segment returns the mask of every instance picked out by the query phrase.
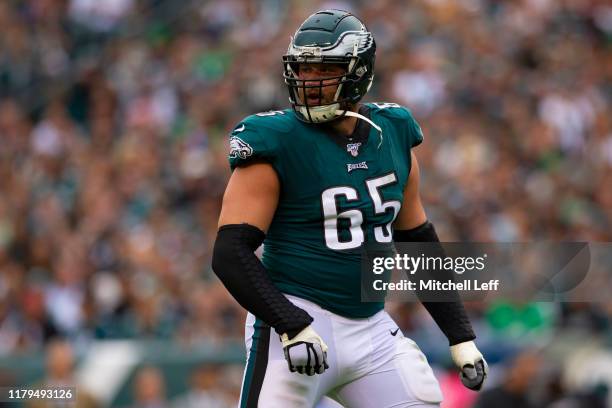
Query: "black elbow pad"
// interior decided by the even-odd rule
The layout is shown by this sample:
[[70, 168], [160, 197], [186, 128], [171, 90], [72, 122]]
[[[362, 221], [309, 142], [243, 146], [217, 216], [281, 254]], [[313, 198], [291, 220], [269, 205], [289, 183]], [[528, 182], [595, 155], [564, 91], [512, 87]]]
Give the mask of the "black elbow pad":
[[278, 334], [287, 333], [290, 338], [294, 336], [314, 320], [307, 312], [291, 303], [278, 289], [272, 282], [260, 260], [255, 256], [254, 252], [265, 239], [265, 233], [256, 227], [248, 224], [232, 224], [223, 226], [219, 229], [215, 243], [213, 254], [212, 266], [215, 273], [235, 299], [247, 310], [275, 329]]
[[[420, 301], [448, 339], [450, 346], [475, 339], [475, 335], [465, 309], [458, 293], [458, 292], [453, 293], [447, 293], [443, 296], [448, 297], [454, 294], [455, 301], [440, 301], [436, 302], [426, 301]], [[439, 243], [439, 239], [432, 223], [427, 220], [425, 223], [413, 229], [407, 230], [398, 230], [394, 231], [394, 242], [428, 242]], [[430, 250], [432, 255], [444, 257], [444, 250], [441, 245], [438, 245]], [[446, 275], [444, 279], [454, 279], [454, 272], [445, 272]], [[423, 297], [417, 289], [416, 295], [422, 300]]]

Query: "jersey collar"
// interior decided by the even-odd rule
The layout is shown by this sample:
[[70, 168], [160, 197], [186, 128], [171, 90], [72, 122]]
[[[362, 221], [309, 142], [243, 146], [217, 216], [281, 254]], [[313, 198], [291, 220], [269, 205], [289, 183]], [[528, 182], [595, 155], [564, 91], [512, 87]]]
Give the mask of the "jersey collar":
[[[372, 127], [369, 123], [363, 120], [358, 120], [352, 133], [348, 136], [339, 135], [326, 126], [322, 126], [323, 131], [337, 144], [341, 147], [345, 148], [347, 144], [360, 143], [365, 146], [369, 138], [369, 134]], [[370, 119], [370, 108], [365, 105], [361, 105], [358, 110], [358, 113]]]

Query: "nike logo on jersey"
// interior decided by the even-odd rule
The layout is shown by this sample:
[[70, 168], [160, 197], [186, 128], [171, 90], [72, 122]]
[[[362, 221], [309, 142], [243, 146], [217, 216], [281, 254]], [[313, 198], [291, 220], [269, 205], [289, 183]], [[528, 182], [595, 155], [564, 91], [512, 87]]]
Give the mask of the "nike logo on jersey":
[[347, 144], [347, 152], [351, 154], [353, 157], [357, 157], [359, 153], [359, 148], [361, 145], [360, 141], [359, 143], [353, 143]]
[[354, 170], [359, 169], [368, 169], [368, 167], [366, 161], [363, 161], [363, 162], [352, 164], [351, 163], [347, 164], [347, 170], [349, 173]]
[[390, 329], [390, 333], [392, 336], [396, 336], [400, 329], [398, 327], [395, 331], [391, 331]]
[[243, 123], [240, 127], [233, 130], [232, 133], [237, 133], [241, 132], [245, 130], [245, 126]]

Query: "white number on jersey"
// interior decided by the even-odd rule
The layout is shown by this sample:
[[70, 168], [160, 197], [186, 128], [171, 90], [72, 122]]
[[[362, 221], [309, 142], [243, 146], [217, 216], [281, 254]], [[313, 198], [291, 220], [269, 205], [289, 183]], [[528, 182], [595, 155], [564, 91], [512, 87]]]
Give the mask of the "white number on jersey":
[[392, 241], [392, 233], [391, 224], [398, 215], [401, 205], [400, 201], [392, 200], [385, 202], [382, 201], [378, 188], [382, 187], [389, 184], [395, 183], [397, 179], [394, 173], [391, 173], [387, 175], [376, 179], [368, 180], [366, 182], [369, 194], [374, 204], [375, 214], [383, 214], [389, 209], [393, 209], [393, 217], [391, 221], [383, 227], [384, 226], [378, 226], [374, 228], [374, 233], [376, 242], [387, 243]]
[[380, 109], [391, 108], [401, 108], [401, 106], [399, 104], [395, 103], [383, 102], [379, 102], [381, 103], [372, 103]]
[[[336, 250], [342, 250], [356, 248], [360, 246], [364, 241], [364, 234], [361, 225], [363, 221], [363, 216], [360, 210], [349, 210], [339, 213], [336, 204], [336, 197], [342, 195], [346, 197], [347, 202], [358, 200], [358, 195], [357, 190], [351, 187], [343, 186], [330, 188], [326, 190], [322, 193], [322, 201], [324, 217], [324, 228], [326, 245], [330, 248]], [[344, 218], [349, 219], [350, 225], [349, 229], [351, 236], [351, 240], [344, 242], [340, 242], [338, 230], [338, 218]]]
[[[360, 210], [355, 209], [338, 212], [336, 201], [337, 197], [344, 196], [347, 202], [359, 200], [357, 189], [349, 186], [340, 186], [327, 189], [322, 193], [322, 203], [324, 219], [324, 231], [326, 246], [334, 250], [344, 250], [357, 248], [363, 244], [365, 237], [362, 226], [364, 217]], [[392, 241], [392, 231], [391, 226], [398, 214], [401, 206], [400, 202], [396, 200], [383, 201], [379, 189], [387, 185], [395, 183], [397, 179], [395, 173], [390, 173], [384, 176], [366, 181], [369, 196], [373, 200], [375, 215], [383, 214], [389, 209], [393, 209], [393, 216], [389, 223], [383, 226], [375, 226], [373, 229], [375, 240], [381, 243], [388, 243]], [[341, 218], [348, 219], [350, 223], [349, 230], [351, 238], [347, 241], [340, 241], [337, 220]]]
[[264, 117], [269, 116], [282, 115], [286, 114], [282, 111], [274, 110], [272, 111], [257, 113], [256, 116]]

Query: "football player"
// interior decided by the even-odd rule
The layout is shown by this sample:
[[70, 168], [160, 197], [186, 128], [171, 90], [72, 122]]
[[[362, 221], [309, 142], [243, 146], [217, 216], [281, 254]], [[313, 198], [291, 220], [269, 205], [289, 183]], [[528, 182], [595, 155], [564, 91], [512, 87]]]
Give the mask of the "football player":
[[[342, 10], [324, 10], [311, 15], [297, 30], [282, 61], [292, 109], [255, 114], [241, 121], [231, 133], [229, 161], [233, 172], [225, 192], [213, 258], [213, 269], [235, 299], [249, 312], [246, 324], [247, 361], [241, 393], [240, 407], [311, 407], [326, 394], [349, 408], [436, 407], [442, 400], [441, 390], [426, 359], [414, 341], [404, 336], [384, 309], [384, 302], [360, 302], [361, 248], [370, 243], [391, 247], [394, 241], [438, 242], [436, 231], [426, 217], [419, 196], [419, 166], [411, 150], [423, 141], [422, 131], [408, 110], [394, 103], [359, 103], [373, 82], [376, 44], [372, 35], [358, 18]], [[440, 303], [422, 302], [449, 340], [452, 359], [457, 364], [463, 383], [471, 389], [480, 390], [486, 376], [487, 364], [473, 342], [475, 337], [461, 301]], [[253, 252], [265, 243], [261, 261]]]

